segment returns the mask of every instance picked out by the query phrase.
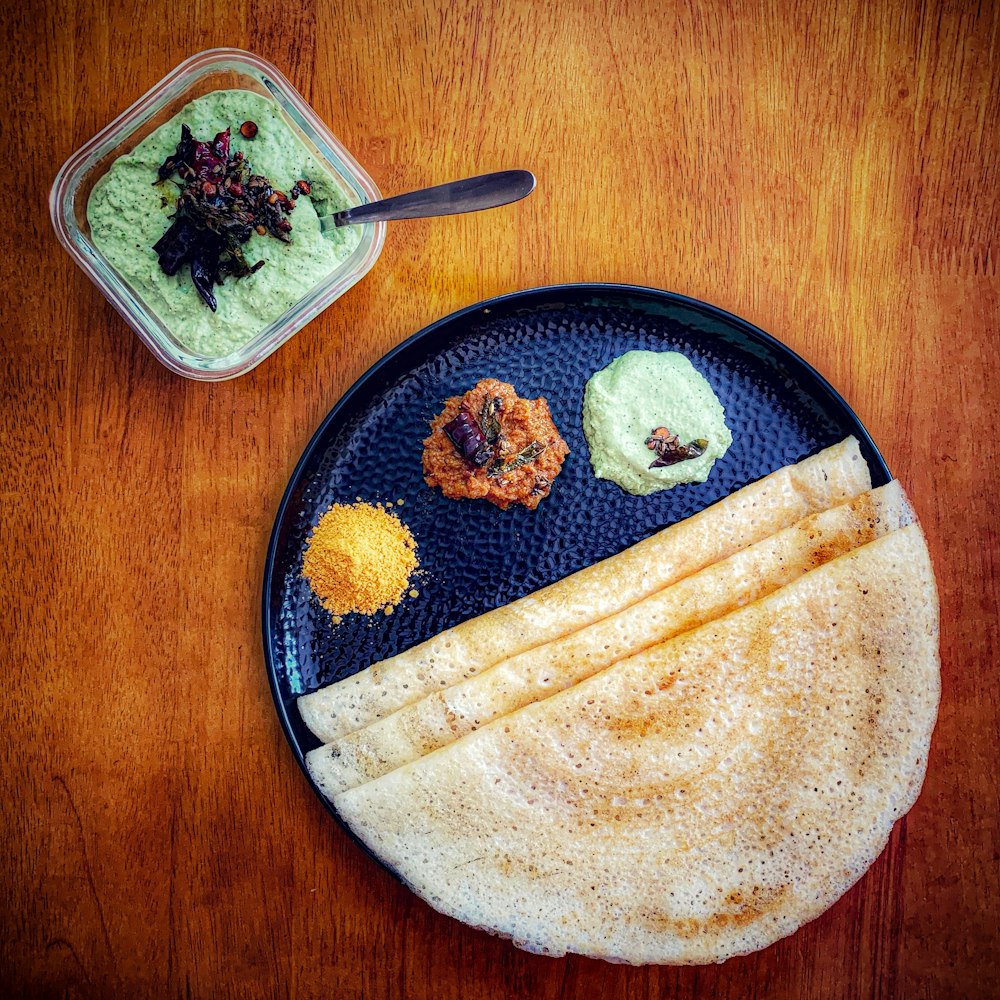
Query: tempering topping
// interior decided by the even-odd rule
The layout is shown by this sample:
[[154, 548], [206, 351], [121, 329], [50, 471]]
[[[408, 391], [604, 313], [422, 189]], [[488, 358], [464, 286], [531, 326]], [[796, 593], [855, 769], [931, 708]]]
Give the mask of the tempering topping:
[[645, 441], [647, 448], [656, 452], [656, 456], [649, 465], [650, 469], [670, 466], [679, 462], [699, 457], [704, 454], [709, 442], [705, 439], [697, 439], [685, 445], [681, 444], [678, 435], [672, 433], [665, 427], [659, 427], [654, 429]]
[[495, 477], [503, 476], [531, 462], [542, 454], [547, 446], [539, 441], [532, 441], [511, 459], [501, 463], [495, 463], [489, 471], [489, 475]]
[[442, 428], [464, 460], [476, 466], [481, 466], [490, 462], [493, 456], [484, 433], [467, 406], [463, 405], [456, 416]]
[[503, 398], [499, 396], [487, 397], [482, 407], [480, 418], [481, 427], [487, 444], [493, 445], [497, 443], [502, 433], [500, 421], [500, 414], [503, 408]]
[[[290, 243], [291, 222], [285, 217], [294, 209], [294, 203], [284, 193], [274, 190], [268, 178], [253, 172], [243, 153], [230, 151], [230, 129], [217, 134], [211, 143], [195, 139], [185, 123], [181, 128], [181, 138], [175, 150], [158, 169], [160, 183], [176, 174], [182, 182], [171, 226], [153, 246], [164, 274], [173, 275], [185, 264], [189, 264], [193, 283], [202, 299], [214, 312], [218, 308], [213, 286], [223, 284], [224, 276], [247, 277], [263, 266], [264, 260], [250, 265], [241, 249], [254, 232]], [[256, 136], [256, 124], [245, 121], [239, 130], [246, 137], [247, 125]]]

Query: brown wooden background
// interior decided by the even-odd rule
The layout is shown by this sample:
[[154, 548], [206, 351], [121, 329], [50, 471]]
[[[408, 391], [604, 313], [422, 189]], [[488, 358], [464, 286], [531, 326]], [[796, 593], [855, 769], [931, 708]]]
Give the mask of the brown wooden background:
[[[680, 997], [989, 997], [998, 995], [998, 543], [998, 196], [1000, 21], [997, 5], [896, 0], [653, 3], [250, 0], [165, 4], [50, 1], [2, 7], [7, 106], [3, 114], [2, 359], [2, 787], [0, 791], [0, 992], [39, 997], [631, 998]], [[869, 875], [825, 916], [768, 951], [711, 968], [623, 968], [584, 959], [537, 958], [434, 913], [353, 846], [310, 792], [282, 738], [265, 683], [257, 611], [265, 543], [282, 489], [311, 431], [348, 385], [385, 351], [434, 318], [497, 292], [577, 279], [645, 283], [705, 298], [771, 331], [823, 371], [854, 406], [916, 502], [929, 537], [942, 595], [943, 702], [923, 795]], [[393, 226], [374, 272], [251, 375], [215, 387], [184, 381], [161, 368], [55, 242], [44, 201], [64, 158], [182, 59], [213, 44], [254, 49], [280, 66], [388, 193], [498, 167], [529, 166], [540, 178], [531, 200], [498, 213]]]

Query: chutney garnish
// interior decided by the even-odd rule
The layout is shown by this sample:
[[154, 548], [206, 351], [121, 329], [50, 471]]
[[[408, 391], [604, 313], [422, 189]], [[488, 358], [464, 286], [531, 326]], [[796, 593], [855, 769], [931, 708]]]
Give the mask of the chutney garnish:
[[[195, 139], [188, 125], [182, 124], [180, 140], [175, 150], [158, 169], [158, 184], [176, 175], [180, 178], [181, 189], [176, 201], [172, 224], [154, 246], [162, 270], [169, 275], [176, 274], [185, 263], [189, 265], [193, 282], [201, 298], [214, 311], [218, 308], [213, 286], [223, 284], [224, 276], [247, 277], [264, 265], [263, 259], [250, 265], [241, 249], [254, 233], [271, 236], [286, 243], [290, 242], [291, 223], [286, 217], [294, 208], [294, 202], [282, 192], [275, 189], [267, 177], [254, 173], [243, 153], [230, 150], [230, 129], [219, 132], [210, 143]], [[245, 136], [244, 127], [255, 123], [245, 122], [239, 131]]]
[[503, 399], [500, 395], [486, 398], [481, 409], [479, 423], [487, 443], [491, 445], [496, 444], [501, 435], [501, 426], [499, 415], [503, 407]]
[[500, 477], [528, 464], [541, 455], [547, 445], [536, 440], [531, 442], [512, 458], [504, 462], [497, 462], [487, 471], [491, 477]]
[[645, 441], [647, 448], [656, 452], [656, 456], [649, 465], [649, 469], [672, 466], [682, 461], [693, 459], [703, 455], [709, 443], [706, 439], [696, 439], [686, 444], [681, 443], [678, 435], [672, 433], [665, 427], [658, 427], [653, 429]]
[[482, 466], [493, 460], [493, 452], [489, 445], [481, 427], [467, 406], [463, 404], [456, 416], [442, 428], [452, 442], [462, 458], [476, 466]]

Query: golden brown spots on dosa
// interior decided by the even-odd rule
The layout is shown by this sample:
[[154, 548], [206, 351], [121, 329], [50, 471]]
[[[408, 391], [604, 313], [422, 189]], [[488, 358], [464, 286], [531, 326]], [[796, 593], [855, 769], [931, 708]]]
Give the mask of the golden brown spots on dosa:
[[[937, 598], [920, 526], [910, 523], [804, 575], [765, 598], [618, 663], [557, 694], [511, 713], [418, 760], [334, 797], [335, 808], [369, 847], [439, 910], [548, 954], [576, 953], [635, 963], [713, 962], [764, 947], [817, 916], [850, 888], [883, 849], [893, 824], [912, 804], [919, 790], [938, 701]], [[657, 679], [675, 679], [660, 692]]]
[[739, 890], [731, 891], [720, 904], [720, 908], [706, 917], [677, 917], [663, 911], [647, 910], [637, 914], [638, 921], [654, 933], [670, 933], [685, 941], [704, 935], [747, 926], [769, 913], [778, 909], [788, 890], [788, 886], [780, 885], [772, 888], [754, 886], [748, 890], [748, 898]]

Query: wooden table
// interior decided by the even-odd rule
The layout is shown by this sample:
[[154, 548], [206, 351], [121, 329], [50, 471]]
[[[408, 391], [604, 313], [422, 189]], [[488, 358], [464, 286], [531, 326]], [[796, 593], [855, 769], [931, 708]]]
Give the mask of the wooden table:
[[[0, 977], [7, 995], [85, 997], [630, 997], [948, 998], [998, 996], [998, 560], [998, 197], [1000, 18], [996, 4], [821, 2], [450, 3], [309, 0], [180, 5], [48, 1], [3, 7], [6, 84], [18, 97], [4, 114], [8, 223], [3, 234], [3, 647], [5, 652]], [[721, 305], [772, 332], [811, 362], [846, 395], [914, 499], [929, 537], [942, 597], [943, 701], [923, 794], [867, 877], [819, 920], [767, 951], [711, 968], [623, 968], [581, 958], [537, 958], [435, 913], [360, 852], [324, 811], [296, 767], [270, 703], [259, 636], [258, 603], [265, 544], [285, 481], [313, 428], [346, 388], [385, 351], [431, 320], [484, 297], [524, 287], [577, 280], [623, 281], [673, 289]], [[44, 200], [65, 157], [186, 56], [218, 44], [253, 49], [281, 67], [387, 193], [503, 166], [530, 166], [540, 177], [537, 193], [510, 211], [391, 227], [381, 260], [365, 280], [250, 375], [214, 386], [176, 378], [156, 362], [54, 240]]]

